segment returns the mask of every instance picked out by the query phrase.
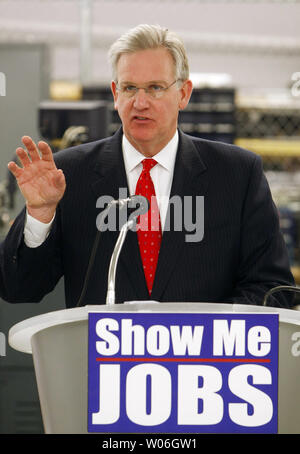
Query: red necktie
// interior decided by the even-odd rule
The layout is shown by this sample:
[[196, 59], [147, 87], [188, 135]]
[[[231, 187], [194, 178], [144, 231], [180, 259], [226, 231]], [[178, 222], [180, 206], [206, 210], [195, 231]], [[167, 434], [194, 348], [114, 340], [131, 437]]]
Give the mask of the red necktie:
[[153, 182], [150, 175], [150, 170], [158, 163], [153, 159], [144, 159], [142, 162], [143, 168], [136, 187], [136, 195], [141, 195], [147, 198], [149, 202], [149, 209], [147, 213], [140, 216], [139, 223], [137, 226], [137, 231], [139, 247], [149, 294], [151, 295], [155, 274], [162, 236], [159, 212]]

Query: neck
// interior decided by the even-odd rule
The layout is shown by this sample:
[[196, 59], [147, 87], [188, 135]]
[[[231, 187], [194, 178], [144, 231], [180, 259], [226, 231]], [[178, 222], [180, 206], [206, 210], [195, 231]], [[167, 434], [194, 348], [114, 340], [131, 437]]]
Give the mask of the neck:
[[173, 138], [176, 132], [176, 129], [173, 134], [166, 139], [166, 140], [159, 143], [160, 144], [155, 144], [152, 142], [146, 142], [146, 141], [142, 143], [141, 142], [137, 142], [131, 138], [125, 133], [124, 133], [127, 139], [131, 144], [134, 148], [147, 158], [149, 158], [153, 157], [161, 151]]

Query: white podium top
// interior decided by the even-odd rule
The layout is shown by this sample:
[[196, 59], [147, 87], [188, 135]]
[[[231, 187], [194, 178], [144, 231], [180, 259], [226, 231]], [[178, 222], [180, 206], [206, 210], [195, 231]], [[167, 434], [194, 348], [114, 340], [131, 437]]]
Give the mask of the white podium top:
[[61, 324], [76, 322], [88, 319], [88, 312], [183, 312], [187, 313], [191, 312], [202, 313], [208, 312], [213, 313], [250, 313], [278, 313], [280, 322], [300, 325], [300, 311], [270, 307], [235, 304], [213, 303], [160, 303], [152, 301], [140, 301], [136, 302], [125, 302], [124, 304], [110, 305], [93, 305], [56, 311], [47, 313], [27, 319], [15, 325], [10, 329], [8, 340], [11, 347], [25, 353], [32, 353], [31, 340], [32, 336], [38, 332], [47, 328]]

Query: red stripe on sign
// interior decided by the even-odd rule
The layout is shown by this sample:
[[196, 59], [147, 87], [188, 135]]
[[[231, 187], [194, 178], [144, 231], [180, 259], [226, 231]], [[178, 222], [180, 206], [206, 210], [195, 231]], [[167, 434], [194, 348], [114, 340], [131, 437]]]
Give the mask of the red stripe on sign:
[[95, 361], [110, 362], [207, 362], [205, 363], [212, 362], [222, 362], [251, 363], [270, 363], [271, 361], [270, 359], [266, 359], [258, 358], [260, 359], [250, 358], [249, 359], [243, 358], [135, 358], [113, 357], [97, 357]]

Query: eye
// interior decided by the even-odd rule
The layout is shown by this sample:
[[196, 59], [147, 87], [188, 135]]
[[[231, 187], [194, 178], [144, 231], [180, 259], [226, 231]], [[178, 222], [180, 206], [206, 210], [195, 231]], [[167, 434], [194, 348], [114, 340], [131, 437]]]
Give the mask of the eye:
[[131, 85], [127, 85], [123, 87], [122, 86], [122, 91], [129, 93], [132, 93], [136, 91], [137, 90], [136, 86]]
[[148, 91], [151, 93], [160, 92], [164, 90], [164, 87], [160, 85], [156, 84], [153, 84], [148, 87]]

